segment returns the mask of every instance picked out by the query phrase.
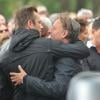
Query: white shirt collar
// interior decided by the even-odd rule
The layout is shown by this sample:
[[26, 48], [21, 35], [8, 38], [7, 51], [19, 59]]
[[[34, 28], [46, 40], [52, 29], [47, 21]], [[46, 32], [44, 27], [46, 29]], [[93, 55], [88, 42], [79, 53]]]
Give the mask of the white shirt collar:
[[96, 46], [92, 43], [91, 39], [90, 41], [88, 41], [86, 45], [87, 45], [88, 48], [94, 47]]

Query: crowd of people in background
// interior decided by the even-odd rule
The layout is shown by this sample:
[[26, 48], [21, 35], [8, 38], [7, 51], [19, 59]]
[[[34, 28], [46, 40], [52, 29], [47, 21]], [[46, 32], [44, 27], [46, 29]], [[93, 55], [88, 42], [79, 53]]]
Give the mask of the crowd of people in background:
[[[28, 6], [18, 10], [15, 14], [14, 17], [7, 22], [6, 18], [0, 13], [0, 100], [100, 100], [100, 97], [98, 93], [100, 90], [100, 81], [98, 81], [100, 76], [99, 72], [100, 70], [100, 31], [100, 16], [94, 17], [92, 10], [83, 8], [76, 13], [72, 12], [66, 12], [54, 13], [50, 15], [46, 7], [42, 6], [32, 7], [34, 6]], [[99, 84], [97, 89], [96, 84]]]

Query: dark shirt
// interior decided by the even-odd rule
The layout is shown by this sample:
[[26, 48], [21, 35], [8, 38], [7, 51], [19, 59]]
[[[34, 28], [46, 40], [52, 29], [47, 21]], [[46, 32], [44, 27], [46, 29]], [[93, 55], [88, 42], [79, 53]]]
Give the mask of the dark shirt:
[[87, 58], [83, 60], [85, 62], [83, 64], [86, 69], [86, 67], [89, 68], [89, 70], [94, 71], [100, 71], [100, 53], [98, 53], [95, 47], [91, 47], [90, 50], [90, 56], [87, 57]]

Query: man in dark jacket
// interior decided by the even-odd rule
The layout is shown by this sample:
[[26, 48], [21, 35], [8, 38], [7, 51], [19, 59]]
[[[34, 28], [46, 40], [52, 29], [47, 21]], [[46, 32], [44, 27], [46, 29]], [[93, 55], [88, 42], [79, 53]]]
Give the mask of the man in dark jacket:
[[[39, 38], [40, 35], [37, 29], [39, 30], [40, 28], [41, 27], [39, 18], [35, 8], [31, 7], [27, 8], [25, 8], [16, 13], [16, 20], [18, 28], [13, 34], [9, 49], [3, 56], [1, 60], [0, 67], [1, 71], [0, 80], [2, 83], [1, 85], [0, 83], [1, 88], [0, 93], [2, 100], [11, 100], [11, 97], [9, 97], [9, 93], [11, 96], [11, 92], [10, 89], [12, 90], [13, 85], [12, 84], [9, 77], [9, 73], [12, 72], [18, 72], [17, 66], [20, 64], [20, 65], [24, 66], [23, 68], [26, 72], [28, 75], [32, 76], [37, 77], [46, 81], [50, 81], [53, 79], [54, 75], [55, 68], [54, 65], [54, 57], [58, 58], [61, 57], [70, 57], [77, 58], [77, 59], [86, 57], [88, 54], [88, 50], [85, 46], [81, 41], [75, 43], [77, 44], [72, 44], [65, 46], [67, 45], [60, 42], [57, 42], [50, 39], [43, 38]], [[22, 84], [18, 86], [15, 86], [14, 91], [14, 95], [13, 93], [14, 98], [12, 99], [17, 100], [23, 100], [21, 99], [28, 100], [48, 100], [50, 99], [46, 96], [39, 95], [38, 93], [28, 93]], [[6, 94], [6, 98], [5, 96]]]

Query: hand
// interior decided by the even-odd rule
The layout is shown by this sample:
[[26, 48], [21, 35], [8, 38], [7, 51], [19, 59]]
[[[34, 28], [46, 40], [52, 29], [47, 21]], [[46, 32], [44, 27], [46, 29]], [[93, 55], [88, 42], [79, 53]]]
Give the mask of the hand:
[[18, 73], [14, 72], [10, 72], [10, 76], [12, 76], [10, 78], [12, 82], [13, 82], [15, 86], [19, 85], [23, 83], [23, 79], [25, 75], [26, 77], [27, 73], [22, 69], [21, 65], [18, 65], [18, 68], [20, 72]]

